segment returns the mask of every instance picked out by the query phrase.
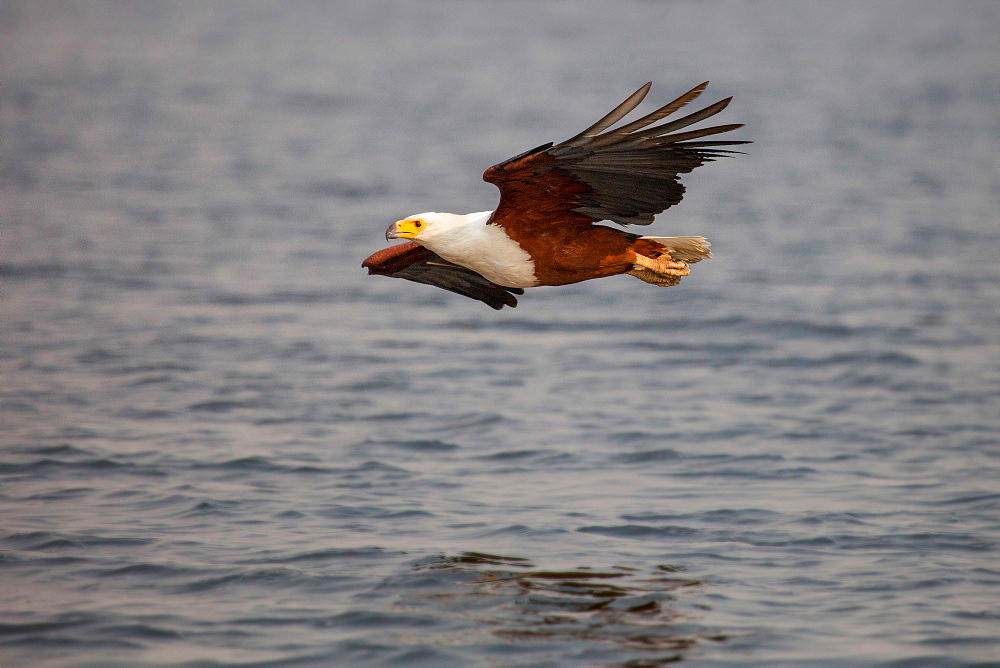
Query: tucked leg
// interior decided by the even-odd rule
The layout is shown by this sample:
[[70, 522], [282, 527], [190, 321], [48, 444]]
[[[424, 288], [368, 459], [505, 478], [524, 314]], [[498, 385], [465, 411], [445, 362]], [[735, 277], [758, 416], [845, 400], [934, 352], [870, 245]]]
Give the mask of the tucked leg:
[[666, 253], [657, 258], [652, 258], [637, 254], [635, 255], [635, 264], [654, 273], [677, 277], [682, 277], [690, 274], [690, 269], [688, 263], [674, 260]]

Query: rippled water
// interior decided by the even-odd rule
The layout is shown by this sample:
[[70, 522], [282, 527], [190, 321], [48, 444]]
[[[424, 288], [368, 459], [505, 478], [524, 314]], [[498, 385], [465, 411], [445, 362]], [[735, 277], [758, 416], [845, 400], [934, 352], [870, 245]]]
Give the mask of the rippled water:
[[[819, 664], [966, 665], [1000, 660], [998, 537], [1000, 426], [1000, 116], [1000, 5], [993, 3], [63, 3], [0, 4], [0, 500], [0, 662], [11, 665], [656, 665], [680, 659], [701, 665]], [[648, 79], [656, 103], [708, 78], [708, 101], [735, 94], [724, 122], [747, 122], [748, 154], [708, 165], [685, 179], [689, 194], [650, 233], [709, 236], [717, 255], [676, 288], [658, 289], [627, 277], [528, 291], [517, 309], [499, 311], [427, 286], [365, 275], [359, 261], [379, 247], [388, 222], [424, 210], [476, 211], [494, 207], [497, 192], [479, 179], [485, 167], [530, 147], [575, 134]]]

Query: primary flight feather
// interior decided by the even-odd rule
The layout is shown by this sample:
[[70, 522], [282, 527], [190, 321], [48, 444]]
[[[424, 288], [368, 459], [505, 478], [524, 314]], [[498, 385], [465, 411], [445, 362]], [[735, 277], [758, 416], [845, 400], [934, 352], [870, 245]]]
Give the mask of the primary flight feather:
[[701, 138], [741, 128], [740, 123], [676, 132], [723, 111], [732, 97], [676, 120], [653, 126], [700, 95], [707, 81], [646, 116], [609, 131], [644, 99], [651, 86], [649, 82], [596, 123], [565, 142], [543, 145], [487, 169], [482, 178], [500, 188], [500, 202], [495, 210], [462, 215], [428, 212], [397, 221], [386, 231], [386, 239], [410, 240], [377, 252], [363, 262], [369, 272], [432, 285], [481, 301], [496, 309], [515, 306], [525, 287], [562, 285], [625, 273], [657, 286], [675, 285], [690, 272], [689, 265], [712, 256], [704, 237], [658, 237], [637, 235], [596, 223], [606, 219], [622, 225], [649, 225], [657, 214], [682, 200], [684, 189], [679, 176], [732, 151], [721, 148], [751, 142], [707, 140]]

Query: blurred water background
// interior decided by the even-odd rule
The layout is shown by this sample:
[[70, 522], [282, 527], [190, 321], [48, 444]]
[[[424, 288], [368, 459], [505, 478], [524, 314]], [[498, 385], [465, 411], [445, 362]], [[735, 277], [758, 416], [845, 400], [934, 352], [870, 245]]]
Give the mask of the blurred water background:
[[[2, 2], [0, 8], [0, 663], [7, 665], [635, 665], [985, 665], [999, 660], [1000, 422], [1000, 4], [987, 2], [428, 2]], [[424, 210], [464, 212], [494, 208], [498, 192], [480, 179], [484, 168], [531, 147], [575, 135], [647, 80], [655, 82], [648, 110], [708, 78], [707, 101], [736, 96], [720, 122], [744, 122], [748, 154], [710, 164], [685, 177], [689, 194], [645, 233], [709, 236], [716, 253], [679, 286], [662, 290], [627, 277], [528, 291], [516, 310], [498, 310], [427, 286], [365, 275], [360, 266], [393, 220]]]

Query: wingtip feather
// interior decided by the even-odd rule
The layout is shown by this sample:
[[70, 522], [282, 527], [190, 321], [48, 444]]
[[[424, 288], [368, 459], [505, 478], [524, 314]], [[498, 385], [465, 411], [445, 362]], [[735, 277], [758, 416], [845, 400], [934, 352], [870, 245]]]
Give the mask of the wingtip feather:
[[607, 114], [598, 121], [580, 133], [562, 143], [564, 145], [571, 145], [585, 138], [598, 134], [619, 121], [643, 101], [652, 86], [652, 82], [647, 82]]

